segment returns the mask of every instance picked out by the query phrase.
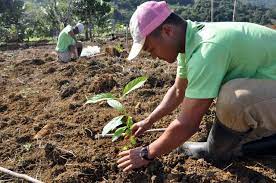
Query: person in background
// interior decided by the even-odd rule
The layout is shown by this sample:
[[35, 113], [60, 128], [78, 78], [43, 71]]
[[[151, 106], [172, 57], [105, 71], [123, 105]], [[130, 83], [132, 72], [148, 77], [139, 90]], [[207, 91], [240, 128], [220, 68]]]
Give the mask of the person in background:
[[[179, 115], [170, 124], [159, 138], [145, 147], [139, 147], [119, 153], [118, 167], [126, 171], [145, 166], [155, 158], [172, 151], [177, 148], [179, 152], [195, 158], [202, 158], [206, 160], [219, 162], [231, 160], [232, 157], [238, 156], [255, 155], [265, 153], [275, 154], [276, 141], [276, 31], [257, 24], [242, 22], [226, 22], [200, 23], [182, 19], [176, 14], [171, 11], [165, 1], [160, 2], [148, 1], [139, 6], [132, 16], [130, 23], [130, 28], [133, 40], [133, 44], [128, 59], [134, 59], [141, 50], [149, 52], [153, 58], [158, 58], [172, 64], [177, 60], [177, 72], [174, 85], [170, 88], [157, 108], [145, 119], [134, 124], [131, 131], [136, 137], [152, 127], [153, 123], [172, 112], [181, 104]], [[206, 142], [185, 142], [198, 131], [203, 116], [208, 110], [214, 99], [216, 99], [216, 117]]]
[[68, 25], [60, 32], [57, 43], [56, 49], [55, 49], [58, 55], [58, 60], [65, 63], [71, 61], [71, 59], [76, 59], [80, 56], [82, 49], [82, 43], [77, 41], [76, 37], [74, 36], [84, 31], [84, 25], [81, 23], [77, 23], [75, 26], [75, 27]]

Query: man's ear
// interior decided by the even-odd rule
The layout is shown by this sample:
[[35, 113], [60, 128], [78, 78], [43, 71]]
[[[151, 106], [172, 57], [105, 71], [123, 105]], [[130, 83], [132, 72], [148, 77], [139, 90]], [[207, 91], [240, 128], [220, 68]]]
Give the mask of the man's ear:
[[74, 35], [75, 34], [78, 34], [79, 32], [78, 28], [76, 26], [73, 30]]
[[175, 28], [171, 25], [169, 24], [165, 24], [162, 26], [161, 33], [162, 37], [166, 37], [167, 36], [171, 37], [174, 33], [174, 29], [172, 28]]

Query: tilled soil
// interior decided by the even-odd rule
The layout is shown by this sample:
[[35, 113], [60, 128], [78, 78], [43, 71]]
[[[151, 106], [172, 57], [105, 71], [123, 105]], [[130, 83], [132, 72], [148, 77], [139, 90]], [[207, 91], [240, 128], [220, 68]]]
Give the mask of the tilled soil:
[[[155, 160], [146, 168], [142, 168], [129, 173], [124, 173], [118, 169], [116, 162], [118, 155], [124, 144], [122, 140], [112, 143], [110, 139], [95, 139], [94, 136], [99, 133], [107, 122], [119, 114], [105, 103], [84, 105], [86, 98], [92, 95], [104, 92], [111, 92], [118, 95], [125, 84], [138, 76], [147, 75], [149, 79], [143, 87], [131, 93], [123, 102], [136, 121], [142, 120], [150, 114], [160, 102], [168, 89], [173, 85], [176, 71], [176, 65], [166, 63], [160, 60], [152, 60], [146, 54], [132, 62], [126, 61], [124, 53], [120, 58], [109, 54], [101, 55], [90, 58], [83, 58], [66, 64], [57, 62], [57, 58], [53, 51], [55, 45], [49, 45], [22, 49], [2, 51], [0, 55], [0, 151], [0, 166], [4, 167], [17, 172], [26, 174], [45, 182], [179, 182], [239, 182], [243, 183], [260, 182], [276, 182], [276, 160], [271, 158], [251, 158], [247, 157], [236, 159], [231, 162], [218, 165], [211, 164], [202, 159], [196, 160], [175, 153], [171, 153]], [[213, 105], [202, 121], [199, 132], [194, 135], [190, 140], [195, 141], [205, 141], [215, 116], [215, 108]], [[153, 128], [164, 128], [176, 117], [178, 110], [154, 124]], [[149, 143], [155, 140], [161, 133], [155, 132], [146, 135], [138, 139], [139, 145]], [[0, 172], [0, 182], [21, 182], [23, 181]], [[39, 140], [33, 138], [46, 124], [48, 128]], [[123, 40], [116, 40], [107, 44], [101, 44], [102, 49], [110, 45], [114, 45]]]

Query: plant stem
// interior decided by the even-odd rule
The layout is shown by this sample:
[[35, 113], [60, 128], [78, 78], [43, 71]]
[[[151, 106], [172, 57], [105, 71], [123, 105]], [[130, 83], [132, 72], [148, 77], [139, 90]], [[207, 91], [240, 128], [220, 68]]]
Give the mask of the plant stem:
[[[98, 133], [98, 134], [95, 135], [95, 139], [105, 138], [109, 138], [113, 136], [115, 134], [107, 134], [103, 135]], [[158, 128], [156, 129], [150, 129], [146, 131], [145, 132], [145, 133], [156, 132], [162, 132], [166, 130], [166, 128]], [[126, 135], [124, 133], [123, 132], [122, 136]]]

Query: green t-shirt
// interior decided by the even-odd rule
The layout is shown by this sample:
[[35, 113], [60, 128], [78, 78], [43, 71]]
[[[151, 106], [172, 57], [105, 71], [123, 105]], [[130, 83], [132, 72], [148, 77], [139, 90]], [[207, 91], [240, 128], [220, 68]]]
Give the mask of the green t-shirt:
[[68, 47], [71, 45], [74, 45], [76, 42], [75, 41], [68, 33], [73, 29], [72, 26], [68, 25], [60, 32], [58, 39], [57, 45], [56, 47], [56, 51], [60, 52], [64, 52], [68, 51]]
[[187, 78], [188, 84], [184, 95], [189, 98], [213, 98], [217, 97], [221, 86], [226, 82], [233, 79], [241, 78], [271, 79], [276, 80], [276, 31], [266, 27], [251, 23], [229, 22], [205, 23], [197, 23], [187, 20], [188, 24], [186, 34], [186, 47], [185, 54], [179, 53], [177, 60], [178, 60], [177, 76], [181, 78]]

